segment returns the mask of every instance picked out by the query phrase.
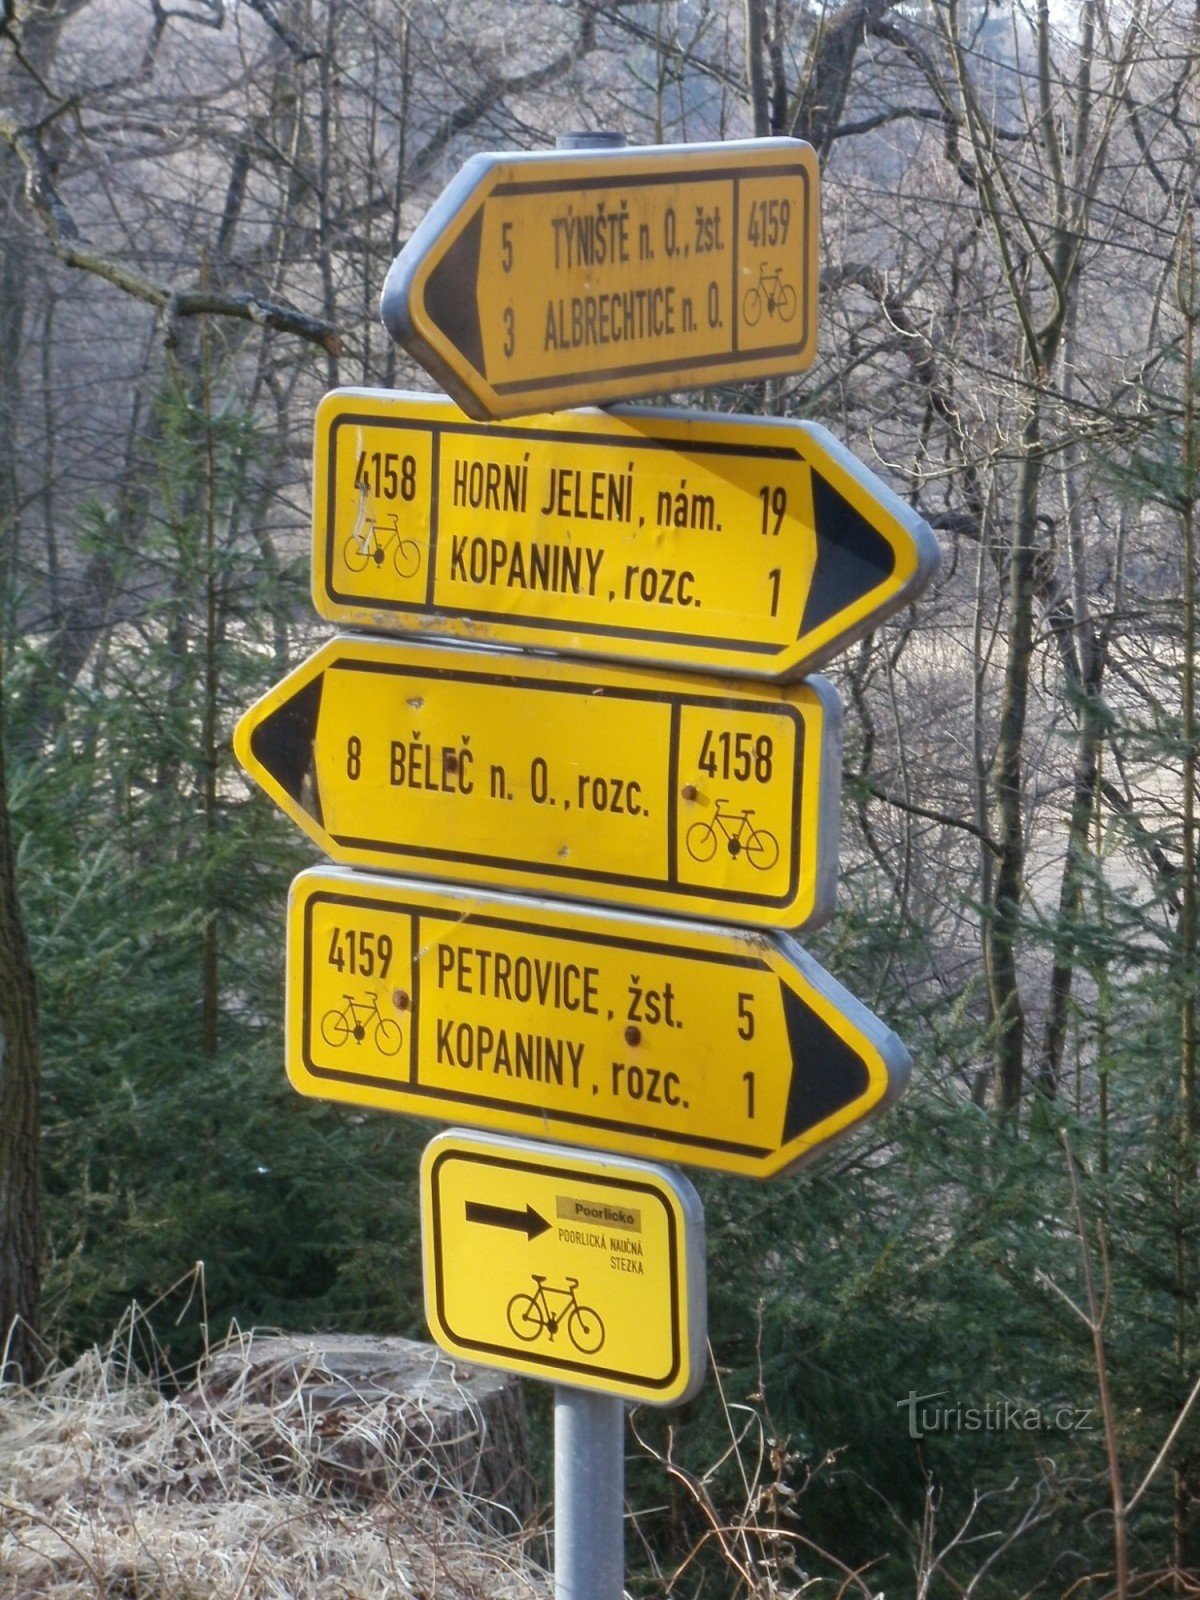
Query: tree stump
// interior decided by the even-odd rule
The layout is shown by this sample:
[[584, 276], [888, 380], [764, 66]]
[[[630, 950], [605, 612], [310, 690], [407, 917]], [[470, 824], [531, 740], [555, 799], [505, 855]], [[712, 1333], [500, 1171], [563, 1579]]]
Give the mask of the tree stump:
[[497, 1533], [518, 1534], [533, 1518], [536, 1508], [533, 1480], [529, 1470], [523, 1395], [517, 1378], [455, 1360], [433, 1346], [397, 1337], [330, 1334], [252, 1335], [231, 1340], [207, 1360], [185, 1402], [207, 1427], [236, 1430], [273, 1477], [292, 1486], [324, 1491], [357, 1503], [419, 1492], [431, 1499], [448, 1490], [466, 1497], [472, 1515]]

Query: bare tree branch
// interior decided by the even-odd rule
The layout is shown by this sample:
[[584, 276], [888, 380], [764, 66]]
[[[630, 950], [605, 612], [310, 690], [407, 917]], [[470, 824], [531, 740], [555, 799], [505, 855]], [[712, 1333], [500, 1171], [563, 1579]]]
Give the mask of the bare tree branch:
[[855, 59], [859, 48], [868, 33], [874, 30], [899, 0], [846, 0], [841, 6], [822, 10], [821, 19], [811, 41], [801, 76], [801, 82], [789, 132], [812, 143], [820, 155], [827, 155], [849, 91]]
[[582, 0], [579, 9], [579, 34], [573, 44], [543, 65], [526, 72], [504, 77], [493, 76], [444, 118], [439, 126], [413, 158], [408, 175], [409, 186], [415, 183], [430, 169], [452, 138], [474, 125], [507, 98], [522, 95], [544, 87], [565, 74], [596, 46], [596, 12], [588, 0]]
[[269, 0], [246, 0], [246, 4], [257, 14], [300, 63], [307, 62], [318, 58], [320, 53], [317, 48], [304, 45], [300, 39], [283, 25]]
[[999, 845], [980, 827], [964, 818], [917, 804], [891, 792], [859, 773], [847, 771], [845, 778], [847, 783], [856, 783], [863, 787], [876, 798], [904, 812], [963, 831], [980, 840], [983, 845], [994, 854], [999, 854]]
[[175, 290], [146, 277], [130, 267], [89, 250], [72, 247], [52, 241], [51, 246], [56, 256], [68, 266], [92, 273], [132, 296], [168, 313], [168, 326], [179, 318], [202, 315], [216, 315], [246, 321], [298, 336], [321, 347], [334, 356], [341, 353], [341, 336], [333, 324], [289, 306], [274, 302], [249, 292], [222, 292], [210, 290]]
[[25, 171], [25, 194], [30, 203], [46, 222], [53, 236], [64, 238], [78, 238], [79, 231], [67, 207], [54, 186], [52, 165], [42, 145], [39, 131], [42, 124], [20, 125], [11, 114], [0, 112], [0, 137], [16, 155]]

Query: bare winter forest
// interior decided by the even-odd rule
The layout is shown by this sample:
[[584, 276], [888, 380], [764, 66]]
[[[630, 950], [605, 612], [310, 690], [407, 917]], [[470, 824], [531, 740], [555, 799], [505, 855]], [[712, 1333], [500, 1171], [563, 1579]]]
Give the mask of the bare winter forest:
[[[377, 318], [386, 269], [443, 186], [475, 151], [549, 149], [566, 130], [618, 129], [633, 146], [789, 134], [812, 142], [822, 170], [819, 357], [803, 375], [675, 397], [714, 412], [761, 412], [819, 420], [930, 522], [942, 546], [941, 572], [919, 602], [831, 666], [847, 717], [838, 911], [812, 952], [907, 1042], [914, 1086], [897, 1109], [811, 1172], [771, 1185], [707, 1179], [711, 1341], [720, 1380], [680, 1413], [639, 1414], [630, 1441], [630, 1589], [648, 1594], [1200, 1595], [1200, 950], [1197, 504], [1200, 499], [1200, 6], [1174, 0], [0, 0], [0, 1311], [14, 1383], [101, 1342], [134, 1301], [148, 1305], [168, 1360], [185, 1365], [230, 1321], [423, 1335], [413, 1169], [427, 1126], [299, 1101], [280, 1068], [283, 906], [290, 877], [314, 855], [237, 772], [229, 740], [238, 713], [323, 635], [306, 594], [313, 409], [333, 386], [431, 387]], [[770, 1468], [747, 1484], [729, 1438], [752, 1421]], [[171, 1290], [203, 1260], [205, 1309]], [[1006, 1423], [963, 1418], [1012, 1403]]]

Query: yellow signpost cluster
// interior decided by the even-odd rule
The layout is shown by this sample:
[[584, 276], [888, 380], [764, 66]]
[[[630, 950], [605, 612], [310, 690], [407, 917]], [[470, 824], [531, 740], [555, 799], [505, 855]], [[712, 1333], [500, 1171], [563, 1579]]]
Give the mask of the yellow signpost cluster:
[[293, 887], [288, 926], [287, 1071], [301, 1093], [489, 1129], [439, 1136], [421, 1167], [426, 1307], [432, 1334], [448, 1352], [598, 1394], [668, 1405], [694, 1392], [704, 1371], [704, 1219], [690, 1183], [658, 1160], [767, 1179], [824, 1149], [902, 1093], [910, 1065], [902, 1043], [802, 951], [791, 936], [832, 914], [837, 864], [842, 712], [832, 686], [812, 672], [918, 594], [938, 563], [929, 527], [815, 423], [646, 408], [551, 409], [802, 370], [816, 350], [817, 170], [812, 150], [795, 140], [771, 139], [719, 145], [479, 156], [467, 163], [396, 260], [382, 295], [384, 323], [454, 397], [339, 389], [319, 404], [314, 446], [313, 593], [318, 613], [345, 628], [246, 713], [234, 739], [244, 767], [339, 867], [305, 872]]

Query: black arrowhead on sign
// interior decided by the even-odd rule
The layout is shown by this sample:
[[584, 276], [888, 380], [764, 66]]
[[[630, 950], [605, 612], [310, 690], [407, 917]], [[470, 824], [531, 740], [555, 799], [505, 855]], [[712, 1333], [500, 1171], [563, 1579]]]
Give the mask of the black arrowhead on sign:
[[856, 1100], [869, 1088], [870, 1076], [866, 1063], [852, 1045], [838, 1036], [813, 1008], [784, 984], [783, 1003], [792, 1063], [792, 1075], [785, 1115], [782, 1144], [786, 1145]]
[[816, 563], [799, 635], [807, 635], [891, 577], [895, 567], [895, 552], [890, 544], [834, 486], [813, 469], [811, 473], [816, 534]]
[[250, 733], [250, 749], [255, 758], [289, 796], [306, 810], [319, 824], [323, 824], [322, 811], [315, 773], [314, 748], [325, 673], [320, 673], [259, 723]]
[[549, 1230], [550, 1224], [528, 1204], [522, 1211], [476, 1202], [465, 1202], [465, 1220], [524, 1232], [529, 1241]]
[[429, 275], [424, 292], [424, 308], [430, 319], [479, 374], [486, 378], [482, 337], [478, 308], [477, 284], [479, 275], [483, 212], [481, 205]]

